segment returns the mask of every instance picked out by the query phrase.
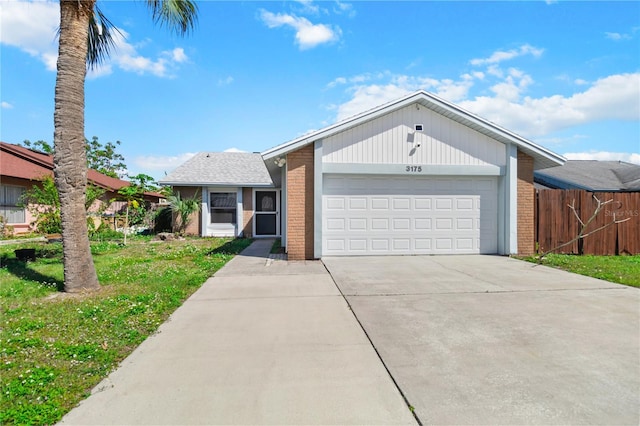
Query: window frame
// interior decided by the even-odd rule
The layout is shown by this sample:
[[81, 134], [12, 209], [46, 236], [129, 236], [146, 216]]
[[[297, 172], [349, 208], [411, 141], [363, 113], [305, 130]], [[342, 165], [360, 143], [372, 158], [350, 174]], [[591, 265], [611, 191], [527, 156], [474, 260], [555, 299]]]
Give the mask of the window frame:
[[[209, 191], [209, 224], [212, 225], [228, 224], [232, 225], [237, 226], [238, 218], [238, 211], [237, 192], [231, 191]], [[218, 207], [214, 206], [214, 200], [216, 195], [221, 195], [224, 194], [228, 196], [232, 194], [233, 200], [233, 207], [227, 206]], [[233, 222], [226, 221], [222, 222], [214, 221], [215, 214], [216, 212], [221, 213], [231, 213], [234, 220]]]
[[[27, 189], [25, 186], [14, 185], [0, 184], [0, 213], [8, 225], [21, 224], [25, 224], [27, 219], [26, 207], [17, 205]], [[7, 197], [7, 191], [9, 188], [20, 191], [20, 193], [13, 203], [9, 203], [9, 197]]]

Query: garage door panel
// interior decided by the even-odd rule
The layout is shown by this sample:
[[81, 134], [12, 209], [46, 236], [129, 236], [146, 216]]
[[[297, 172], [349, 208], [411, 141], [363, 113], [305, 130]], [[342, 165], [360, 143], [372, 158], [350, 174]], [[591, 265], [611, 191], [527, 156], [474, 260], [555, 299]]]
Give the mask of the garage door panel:
[[349, 218], [349, 223], [348, 230], [353, 231], [367, 231], [367, 219], [365, 218], [351, 218], [350, 220]]
[[406, 211], [410, 210], [411, 202], [412, 201], [408, 198], [393, 198], [392, 201], [393, 210], [396, 211], [400, 210], [402, 211]]
[[365, 210], [368, 208], [367, 203], [367, 198], [361, 197], [351, 197], [353, 198], [349, 198], [348, 205], [350, 210]]
[[384, 198], [372, 197], [371, 202], [371, 209], [374, 210], [383, 210], [385, 211], [389, 209], [389, 200], [388, 198]]
[[458, 198], [455, 200], [456, 204], [456, 210], [471, 211], [474, 209], [474, 199], [471, 197], [461, 197], [463, 198]]
[[431, 230], [432, 228], [432, 219], [430, 218], [415, 218], [414, 221], [414, 229], [417, 231], [422, 231]]
[[456, 219], [456, 230], [465, 230], [472, 231], [474, 228], [474, 219], [472, 218], [460, 218]]
[[427, 252], [431, 250], [431, 239], [425, 238], [415, 238], [414, 241], [414, 250], [417, 252], [423, 251], [427, 251]]
[[435, 198], [435, 210], [438, 211], [451, 211], [453, 207], [453, 202], [454, 201], [449, 198], [437, 197], [439, 198]]
[[435, 219], [435, 229], [438, 231], [449, 231], [453, 230], [453, 220], [450, 218], [444, 218], [440, 217]]
[[332, 231], [344, 231], [346, 230], [345, 223], [345, 219], [339, 218], [329, 218], [326, 223], [327, 231], [331, 232]]
[[457, 250], [473, 250], [474, 248], [474, 239], [472, 238], [459, 238], [455, 240], [455, 246]]
[[325, 208], [329, 210], [339, 210], [344, 211], [345, 209], [345, 201], [344, 197], [326, 197], [325, 202]]
[[371, 247], [370, 247], [372, 252], [388, 252], [389, 250], [389, 239], [373, 238], [371, 238]]
[[409, 251], [411, 248], [411, 239], [409, 238], [394, 238], [393, 241], [393, 250], [396, 251]]
[[389, 219], [387, 218], [372, 218], [370, 224], [371, 222], [371, 230], [374, 231], [385, 231], [389, 230]]
[[441, 178], [435, 179], [426, 177], [404, 178], [387, 177], [383, 179], [348, 175], [326, 175], [323, 187], [323, 255], [412, 254], [496, 253], [497, 249], [497, 179], [482, 177], [469, 179]]
[[366, 239], [350, 239], [348, 242], [350, 251], [355, 252], [366, 252], [367, 248], [367, 243]]
[[392, 220], [393, 226], [393, 230], [396, 231], [402, 231], [411, 230], [411, 225], [410, 227], [411, 222], [410, 218], [395, 218]]
[[343, 254], [346, 250], [346, 244], [345, 246], [346, 240], [343, 238], [326, 238], [324, 241], [324, 249], [327, 254]]
[[414, 210], [424, 210], [428, 211], [431, 210], [432, 206], [432, 200], [429, 198], [420, 197], [416, 197], [415, 199], [414, 197]]

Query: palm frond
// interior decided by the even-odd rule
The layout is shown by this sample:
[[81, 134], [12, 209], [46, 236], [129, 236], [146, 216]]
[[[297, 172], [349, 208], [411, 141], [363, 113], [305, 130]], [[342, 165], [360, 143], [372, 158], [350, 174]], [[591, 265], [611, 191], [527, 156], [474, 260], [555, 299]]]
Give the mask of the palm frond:
[[195, 27], [197, 20], [197, 15], [198, 9], [195, 1], [189, 0], [147, 0], [147, 4], [151, 10], [154, 21], [166, 26], [173, 31], [180, 35], [184, 35]]
[[102, 12], [96, 5], [94, 11], [91, 17], [89, 25], [88, 38], [87, 65], [91, 70], [104, 62], [104, 60], [108, 57], [110, 52], [115, 46], [114, 32], [122, 35], [118, 29]]

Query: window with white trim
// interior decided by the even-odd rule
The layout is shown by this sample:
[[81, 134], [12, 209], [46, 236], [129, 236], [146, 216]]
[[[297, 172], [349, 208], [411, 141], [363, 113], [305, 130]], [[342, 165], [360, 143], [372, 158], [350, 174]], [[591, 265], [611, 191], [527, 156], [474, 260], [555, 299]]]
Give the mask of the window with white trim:
[[237, 194], [234, 192], [210, 192], [210, 219], [212, 224], [237, 224], [237, 205], [236, 198]]
[[21, 197], [25, 190], [24, 187], [4, 185], [0, 185], [0, 216], [2, 216], [7, 224], [21, 223], [25, 223], [26, 219], [25, 214], [25, 208], [18, 206]]

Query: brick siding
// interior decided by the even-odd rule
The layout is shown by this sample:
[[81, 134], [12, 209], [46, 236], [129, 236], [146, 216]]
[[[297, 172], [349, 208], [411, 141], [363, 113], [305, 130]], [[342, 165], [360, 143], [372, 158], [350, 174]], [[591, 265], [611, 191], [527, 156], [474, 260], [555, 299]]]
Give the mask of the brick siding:
[[243, 236], [247, 238], [251, 238], [252, 236], [253, 217], [254, 213], [253, 208], [253, 193], [252, 188], [245, 187], [243, 190], [243, 226], [242, 228]]
[[532, 157], [522, 152], [518, 151], [517, 164], [517, 205], [518, 221], [517, 225], [518, 239], [518, 253], [522, 255], [530, 255], [534, 253], [535, 249], [535, 191], [533, 181], [534, 162]]
[[[199, 210], [191, 215], [191, 220], [185, 231], [185, 235], [200, 235], [201, 225], [201, 214], [200, 210]], [[202, 196], [200, 187], [174, 187], [173, 190], [177, 193], [179, 192], [182, 199], [190, 198], [197, 194], [200, 200]], [[180, 220], [175, 213], [174, 216], [174, 230], [177, 229], [177, 222]]]
[[312, 144], [287, 155], [287, 248], [288, 260], [314, 259], [314, 148]]

